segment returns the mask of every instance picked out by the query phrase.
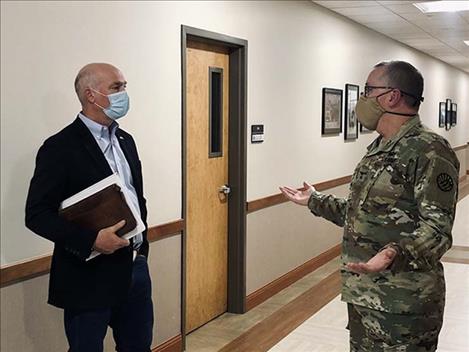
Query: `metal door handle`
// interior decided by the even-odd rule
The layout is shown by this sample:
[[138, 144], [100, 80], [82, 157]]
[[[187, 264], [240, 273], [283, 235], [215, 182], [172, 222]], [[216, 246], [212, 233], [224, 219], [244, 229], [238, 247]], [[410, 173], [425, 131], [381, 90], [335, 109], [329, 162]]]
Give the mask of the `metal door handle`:
[[224, 193], [222, 194], [228, 195], [231, 191], [230, 187], [229, 186], [225, 184], [226, 185], [221, 186], [219, 189], [219, 193]]

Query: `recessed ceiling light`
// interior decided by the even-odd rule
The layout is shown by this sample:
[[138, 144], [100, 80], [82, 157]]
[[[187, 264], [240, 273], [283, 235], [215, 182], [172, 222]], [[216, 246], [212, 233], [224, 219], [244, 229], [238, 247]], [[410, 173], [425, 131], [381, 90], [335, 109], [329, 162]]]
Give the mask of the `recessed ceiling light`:
[[469, 40], [466, 40], [462, 42], [466, 43], [465, 44], [469, 46]]
[[424, 13], [443, 12], [469, 11], [469, 1], [429, 1], [427, 2], [412, 3], [414, 6]]

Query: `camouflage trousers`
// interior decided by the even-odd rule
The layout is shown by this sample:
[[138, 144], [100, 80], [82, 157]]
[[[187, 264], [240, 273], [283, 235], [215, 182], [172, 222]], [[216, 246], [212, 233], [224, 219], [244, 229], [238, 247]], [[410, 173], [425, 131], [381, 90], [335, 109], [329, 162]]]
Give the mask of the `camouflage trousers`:
[[429, 314], [422, 315], [402, 314], [393, 314], [375, 310], [352, 304], [348, 304], [348, 310], [349, 322], [347, 328], [350, 332], [350, 351], [353, 352], [424, 352], [436, 351], [438, 340], [438, 336], [441, 329], [443, 318], [442, 312], [437, 310]]

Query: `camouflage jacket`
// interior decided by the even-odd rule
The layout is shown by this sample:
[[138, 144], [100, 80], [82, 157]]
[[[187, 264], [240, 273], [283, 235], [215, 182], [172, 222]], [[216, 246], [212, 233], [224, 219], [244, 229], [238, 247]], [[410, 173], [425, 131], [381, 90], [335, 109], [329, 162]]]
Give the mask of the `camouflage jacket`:
[[[321, 216], [344, 228], [342, 248], [342, 301], [392, 313], [423, 313], [444, 308], [445, 288], [444, 273], [440, 258], [451, 247], [452, 241], [451, 231], [457, 202], [459, 161], [447, 141], [421, 124], [419, 117], [415, 116], [405, 123], [394, 137], [386, 141], [379, 137], [368, 147], [368, 151], [356, 168], [352, 177], [349, 196], [345, 199], [314, 192], [307, 205], [314, 215]], [[399, 252], [389, 269], [379, 273], [358, 275], [346, 270], [344, 265], [349, 262], [366, 262], [391, 242]]]

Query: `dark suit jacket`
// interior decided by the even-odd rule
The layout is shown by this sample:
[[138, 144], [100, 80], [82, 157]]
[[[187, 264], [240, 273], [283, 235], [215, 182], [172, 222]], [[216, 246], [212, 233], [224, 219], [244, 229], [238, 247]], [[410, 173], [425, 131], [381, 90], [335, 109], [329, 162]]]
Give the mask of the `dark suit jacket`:
[[[87, 262], [85, 260], [91, 252], [97, 233], [79, 227], [58, 216], [58, 208], [62, 201], [112, 174], [112, 170], [91, 133], [79, 118], [56, 134], [46, 140], [39, 150], [36, 159], [36, 167], [30, 185], [26, 206], [26, 226], [35, 233], [55, 243], [51, 266], [49, 286], [49, 303], [57, 307], [83, 309], [109, 307], [117, 304], [125, 298], [130, 286], [132, 270], [132, 246], [122, 248], [110, 255], [101, 255]], [[141, 165], [134, 140], [131, 135], [118, 128], [116, 135], [130, 167], [139, 203], [142, 218], [146, 226], [147, 211], [143, 191]], [[144, 241], [138, 253], [147, 256], [149, 247], [145, 231], [143, 235]]]

